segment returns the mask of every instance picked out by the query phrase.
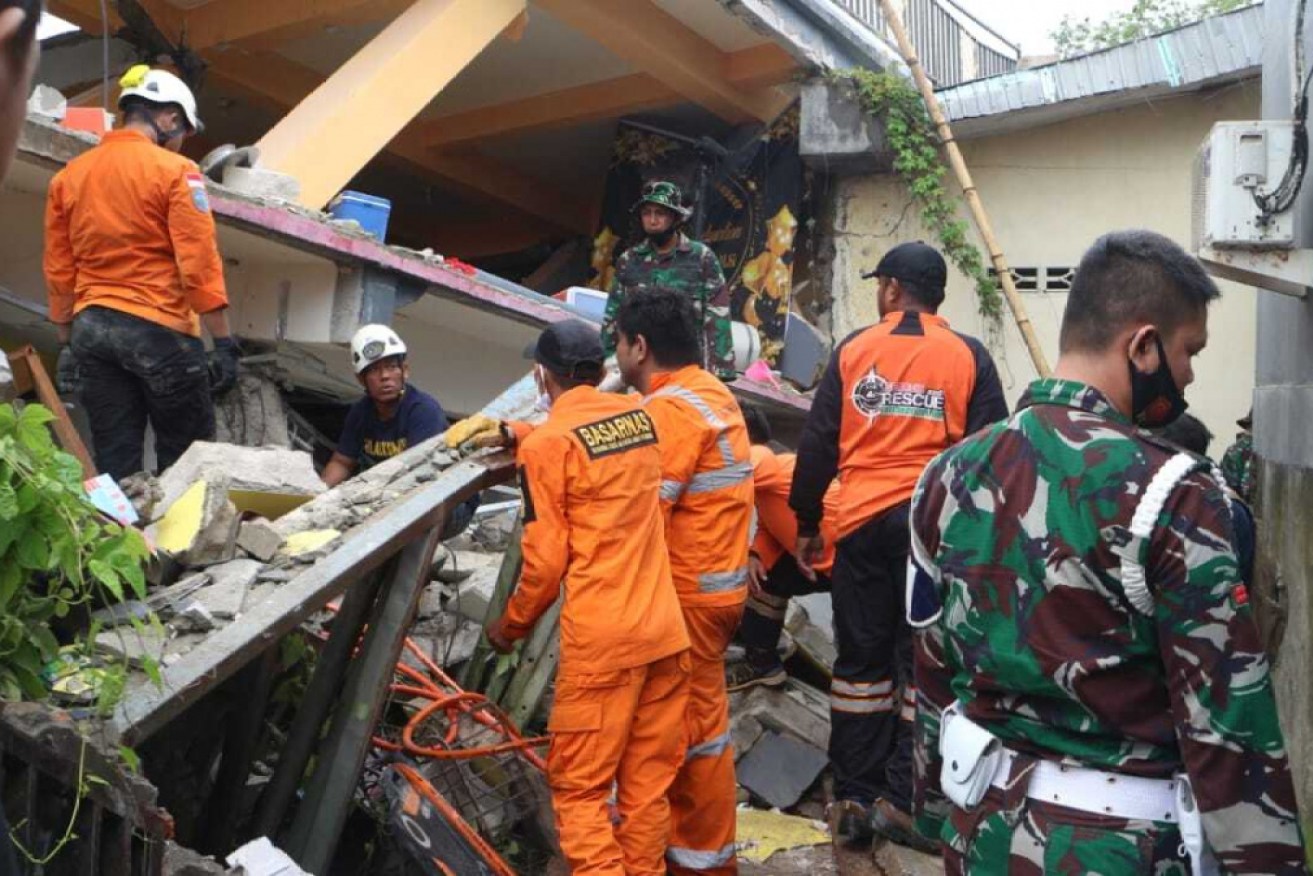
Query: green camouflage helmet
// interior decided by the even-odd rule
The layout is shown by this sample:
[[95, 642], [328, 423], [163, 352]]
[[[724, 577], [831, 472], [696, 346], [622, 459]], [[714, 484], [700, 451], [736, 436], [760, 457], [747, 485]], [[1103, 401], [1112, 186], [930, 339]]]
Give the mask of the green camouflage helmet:
[[656, 180], [645, 183], [640, 200], [633, 207], [636, 212], [643, 204], [650, 203], [669, 209], [677, 215], [680, 220], [687, 220], [691, 214], [691, 210], [683, 205], [683, 200], [680, 188], [672, 182], [661, 180]]

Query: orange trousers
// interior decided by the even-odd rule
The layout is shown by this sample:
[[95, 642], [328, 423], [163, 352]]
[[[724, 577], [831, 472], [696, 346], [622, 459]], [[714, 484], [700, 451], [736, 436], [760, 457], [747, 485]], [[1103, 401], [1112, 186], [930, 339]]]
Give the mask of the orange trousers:
[[688, 745], [685, 761], [669, 791], [673, 829], [666, 856], [670, 874], [736, 874], [736, 786], [733, 749], [730, 740], [728, 704], [723, 655], [741, 619], [743, 608], [741, 604], [715, 607], [683, 606], [684, 621], [691, 641], [691, 681], [685, 725]]
[[[548, 726], [552, 735], [547, 764], [560, 845], [573, 874], [606, 874], [610, 876], [659, 876], [666, 873], [664, 855], [670, 837], [671, 821], [667, 793], [683, 759], [690, 659], [686, 651], [647, 665], [602, 673], [578, 674], [559, 679]], [[613, 826], [608, 803], [615, 786], [619, 824]]]

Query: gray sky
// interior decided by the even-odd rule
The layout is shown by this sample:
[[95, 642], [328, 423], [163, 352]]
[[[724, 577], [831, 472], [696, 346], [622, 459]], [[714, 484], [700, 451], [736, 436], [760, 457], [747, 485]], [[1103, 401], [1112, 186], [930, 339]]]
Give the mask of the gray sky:
[[1101, 19], [1111, 13], [1128, 10], [1133, 4], [1133, 0], [954, 0], [957, 4], [991, 27], [1013, 43], [1021, 46], [1024, 55], [1050, 54], [1054, 48], [1048, 34], [1059, 25], [1064, 15]]

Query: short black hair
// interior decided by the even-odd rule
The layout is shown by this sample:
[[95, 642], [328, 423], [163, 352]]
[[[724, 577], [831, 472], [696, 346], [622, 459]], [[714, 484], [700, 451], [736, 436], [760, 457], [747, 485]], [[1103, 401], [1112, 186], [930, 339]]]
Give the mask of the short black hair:
[[1166, 426], [1153, 430], [1160, 437], [1183, 449], [1202, 456], [1207, 456], [1209, 447], [1214, 436], [1204, 423], [1189, 413], [1183, 413], [1175, 420]]
[[919, 282], [909, 280], [897, 279], [903, 291], [931, 312], [935, 312], [945, 299], [945, 288], [941, 286], [931, 287]]
[[666, 369], [701, 364], [701, 325], [691, 299], [685, 294], [666, 288], [657, 287], [637, 291], [625, 296], [616, 315], [616, 328], [631, 342], [639, 336], [644, 337], [658, 365]]
[[26, 13], [24, 21], [15, 35], [14, 39], [20, 49], [29, 45], [34, 39], [43, 11], [43, 0], [0, 0], [0, 10], [17, 7]]
[[757, 405], [750, 403], [742, 403], [740, 407], [748, 432], [750, 443], [756, 445], [763, 445], [769, 443], [773, 437], [773, 431], [764, 411]]
[[597, 370], [595, 374], [588, 371], [582, 374], [568, 375], [560, 373], [546, 366], [542, 366], [544, 371], [550, 373], [557, 384], [561, 387], [562, 391], [567, 391], [582, 386], [588, 386], [595, 387], [599, 385], [605, 373], [605, 368]]
[[1120, 331], [1132, 323], [1152, 323], [1166, 337], [1184, 323], [1203, 315], [1209, 303], [1220, 296], [1220, 290], [1196, 259], [1168, 237], [1148, 230], [1130, 230], [1109, 233], [1096, 240], [1083, 256], [1074, 277], [1064, 313], [1060, 335], [1060, 351], [1098, 352], [1106, 349]]

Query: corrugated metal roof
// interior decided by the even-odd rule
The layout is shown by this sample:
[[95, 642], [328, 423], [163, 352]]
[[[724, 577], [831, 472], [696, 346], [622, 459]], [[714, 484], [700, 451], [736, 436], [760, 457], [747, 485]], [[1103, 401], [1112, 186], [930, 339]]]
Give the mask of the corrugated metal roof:
[[1242, 75], [1261, 68], [1264, 30], [1262, 4], [1210, 18], [1160, 35], [1048, 65], [985, 78], [941, 90], [936, 94], [950, 120], [957, 121], [1061, 105], [1143, 89], [1175, 90]]

